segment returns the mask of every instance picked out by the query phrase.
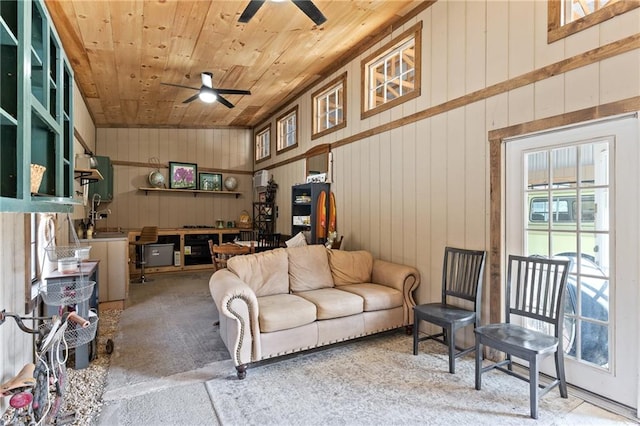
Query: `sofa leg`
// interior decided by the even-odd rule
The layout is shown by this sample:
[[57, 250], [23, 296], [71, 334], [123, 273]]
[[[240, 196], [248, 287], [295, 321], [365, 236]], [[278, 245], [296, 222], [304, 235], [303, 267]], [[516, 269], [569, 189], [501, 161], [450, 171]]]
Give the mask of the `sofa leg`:
[[405, 331], [406, 335], [413, 335], [413, 329], [414, 325], [407, 325], [409, 326], [405, 326]]
[[245, 364], [237, 366], [236, 365], [237, 375], [237, 376], [239, 380], [243, 380], [246, 376], [247, 365]]

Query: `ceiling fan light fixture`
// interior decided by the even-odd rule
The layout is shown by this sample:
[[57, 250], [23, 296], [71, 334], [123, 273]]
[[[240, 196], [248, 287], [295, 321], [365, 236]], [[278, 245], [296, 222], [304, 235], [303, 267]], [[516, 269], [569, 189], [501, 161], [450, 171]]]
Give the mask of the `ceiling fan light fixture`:
[[216, 101], [217, 97], [215, 93], [209, 89], [210, 90], [204, 90], [207, 88], [202, 88], [199, 94], [199, 99], [204, 102], [207, 103], [212, 103]]

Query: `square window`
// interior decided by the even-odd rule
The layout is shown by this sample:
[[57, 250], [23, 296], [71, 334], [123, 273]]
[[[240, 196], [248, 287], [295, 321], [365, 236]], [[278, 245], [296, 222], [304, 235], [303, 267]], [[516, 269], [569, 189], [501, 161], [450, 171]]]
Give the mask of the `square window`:
[[362, 61], [362, 78], [364, 82], [364, 89], [362, 95], [362, 105], [361, 118], [366, 118], [416, 97], [420, 95], [420, 56], [422, 23], [419, 23]]
[[599, 24], [605, 21], [634, 9], [640, 7], [640, 2], [634, 1], [610, 0], [548, 0], [548, 23], [547, 42], [551, 43], [562, 39], [583, 30]]
[[298, 126], [297, 122], [298, 112], [298, 105], [286, 112], [277, 119], [277, 154], [281, 153], [294, 148], [298, 146], [297, 139], [298, 141]]
[[320, 137], [337, 130], [346, 127], [346, 101], [345, 97], [346, 89], [346, 73], [340, 76], [312, 94], [313, 117], [312, 121], [313, 125], [312, 134], [312, 139]]
[[271, 149], [270, 140], [270, 132], [271, 128], [270, 124], [265, 127], [259, 130], [258, 131], [255, 137], [255, 156], [256, 162], [262, 161], [270, 158]]

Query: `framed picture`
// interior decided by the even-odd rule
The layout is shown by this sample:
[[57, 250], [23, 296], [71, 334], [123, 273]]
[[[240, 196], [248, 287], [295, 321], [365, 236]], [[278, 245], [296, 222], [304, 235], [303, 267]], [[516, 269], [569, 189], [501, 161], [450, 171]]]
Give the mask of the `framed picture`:
[[197, 164], [191, 163], [169, 162], [169, 168], [170, 188], [175, 189], [196, 189], [197, 181], [196, 182], [197, 174]]
[[199, 175], [199, 181], [198, 188], [202, 190], [213, 191], [218, 191], [222, 190], [222, 174], [216, 173], [204, 173], [200, 172]]

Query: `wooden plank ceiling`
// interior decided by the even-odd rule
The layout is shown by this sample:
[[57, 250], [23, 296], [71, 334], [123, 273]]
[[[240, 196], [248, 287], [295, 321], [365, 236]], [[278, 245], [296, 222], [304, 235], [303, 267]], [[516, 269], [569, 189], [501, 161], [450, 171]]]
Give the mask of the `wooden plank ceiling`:
[[[45, 0], [74, 70], [75, 77], [97, 127], [159, 127], [204, 128], [231, 126], [256, 126], [289, 99], [333, 69], [363, 43], [388, 29], [401, 18], [427, 2], [415, 0], [372, 0], [368, 1], [314, 0], [315, 4], [327, 18], [327, 22], [318, 27], [290, 1], [265, 3], [249, 23], [239, 23], [238, 19], [249, 1], [117, 0]], [[251, 96], [225, 95], [236, 108], [230, 109], [219, 103], [207, 104], [197, 100], [186, 105], [181, 102], [198, 92], [159, 84], [163, 82], [200, 88], [202, 71], [213, 72], [213, 87], [251, 90]]]

